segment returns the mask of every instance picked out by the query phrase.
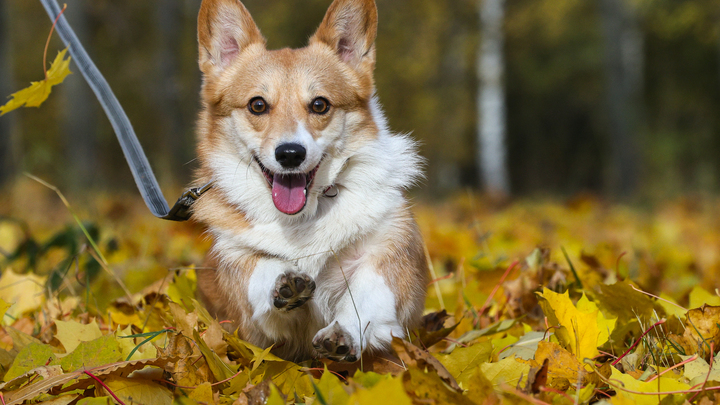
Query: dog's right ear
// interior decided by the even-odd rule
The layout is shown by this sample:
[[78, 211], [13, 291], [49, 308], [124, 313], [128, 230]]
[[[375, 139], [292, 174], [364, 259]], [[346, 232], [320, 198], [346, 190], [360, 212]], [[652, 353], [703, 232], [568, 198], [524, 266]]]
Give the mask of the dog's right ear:
[[198, 20], [199, 66], [205, 76], [219, 73], [225, 68], [248, 46], [255, 43], [265, 44], [265, 40], [259, 30], [245, 6], [238, 0], [203, 0], [199, 11]]

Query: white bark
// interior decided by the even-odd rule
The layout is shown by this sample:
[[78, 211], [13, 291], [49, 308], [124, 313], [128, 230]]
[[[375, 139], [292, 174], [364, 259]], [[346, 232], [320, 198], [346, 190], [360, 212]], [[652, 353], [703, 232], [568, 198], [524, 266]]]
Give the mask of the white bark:
[[481, 39], [478, 60], [479, 93], [477, 106], [478, 110], [478, 157], [480, 164], [480, 174], [485, 190], [491, 194], [508, 195], [510, 191], [506, 159], [506, 124], [505, 95], [503, 82], [504, 68], [504, 58], [503, 54], [504, 40], [503, 26], [504, 16], [504, 0], [480, 0]]
[[636, 190], [639, 180], [639, 160], [638, 135], [641, 113], [639, 106], [642, 93], [643, 75], [643, 38], [636, 13], [631, 4], [622, 0], [600, 0], [599, 5], [605, 43], [605, 60], [608, 121], [610, 148], [610, 164], [608, 180], [609, 191], [621, 197], [630, 196]]

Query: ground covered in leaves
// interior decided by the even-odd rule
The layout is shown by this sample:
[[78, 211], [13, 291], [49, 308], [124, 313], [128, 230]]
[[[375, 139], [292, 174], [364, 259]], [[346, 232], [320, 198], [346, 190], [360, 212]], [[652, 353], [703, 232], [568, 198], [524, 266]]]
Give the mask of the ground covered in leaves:
[[275, 357], [269, 349], [255, 347], [222, 328], [223, 320], [213, 319], [195, 299], [195, 272], [209, 245], [201, 228], [191, 224], [166, 223], [150, 217], [138, 199], [101, 196], [64, 206], [55, 193], [33, 182], [22, 182], [11, 191], [9, 203], [0, 209], [0, 311], [3, 315], [0, 336], [0, 398], [4, 404], [287, 404], [497, 404], [501, 403], [564, 404], [608, 403], [671, 404], [720, 402], [720, 297], [716, 288], [720, 265], [720, 205], [716, 200], [685, 199], [644, 208], [609, 205], [588, 197], [553, 202], [521, 201], [498, 207], [474, 196], [462, 196], [443, 204], [418, 204], [415, 208], [433, 266], [423, 326], [405, 339], [394, 339], [392, 355], [365, 357], [353, 367], [317, 360], [297, 365]]

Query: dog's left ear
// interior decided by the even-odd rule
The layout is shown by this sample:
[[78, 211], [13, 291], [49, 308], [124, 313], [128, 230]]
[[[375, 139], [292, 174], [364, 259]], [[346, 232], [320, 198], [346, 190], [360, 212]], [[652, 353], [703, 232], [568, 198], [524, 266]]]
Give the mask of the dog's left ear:
[[329, 45], [343, 61], [362, 74], [371, 74], [375, 63], [375, 40], [377, 32], [377, 9], [374, 0], [335, 0], [331, 5], [318, 29], [311, 39], [311, 43], [319, 42]]

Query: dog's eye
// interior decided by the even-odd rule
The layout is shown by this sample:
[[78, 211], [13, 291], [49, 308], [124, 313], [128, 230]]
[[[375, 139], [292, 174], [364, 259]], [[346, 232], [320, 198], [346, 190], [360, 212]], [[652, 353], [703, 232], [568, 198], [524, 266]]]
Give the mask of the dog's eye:
[[327, 99], [326, 99], [322, 97], [319, 97], [314, 99], [310, 106], [313, 113], [319, 114], [323, 114], [327, 113], [330, 108], [330, 104]]
[[248, 108], [250, 112], [256, 115], [260, 115], [266, 112], [268, 107], [266, 101], [261, 97], [252, 98], [248, 104]]

